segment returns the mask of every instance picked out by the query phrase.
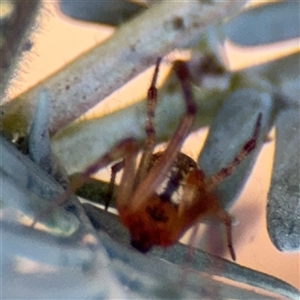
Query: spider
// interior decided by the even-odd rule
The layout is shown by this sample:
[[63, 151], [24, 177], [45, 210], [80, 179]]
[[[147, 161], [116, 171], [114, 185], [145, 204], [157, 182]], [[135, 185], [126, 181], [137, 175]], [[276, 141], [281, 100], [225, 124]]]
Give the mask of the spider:
[[119, 160], [112, 168], [112, 174], [108, 194], [113, 195], [116, 174], [123, 169], [121, 180], [116, 192], [116, 204], [120, 220], [129, 231], [131, 236], [131, 245], [142, 252], [146, 252], [154, 246], [168, 247], [176, 243], [183, 234], [194, 224], [208, 217], [214, 217], [224, 224], [226, 228], [227, 242], [231, 257], [234, 261], [236, 258], [232, 243], [231, 227], [232, 223], [230, 215], [223, 209], [218, 198], [215, 193], [215, 189], [222, 180], [230, 175], [246, 156], [255, 148], [261, 124], [262, 114], [258, 115], [252, 135], [230, 163], [211, 177], [207, 177], [192, 158], [180, 152], [181, 146], [191, 131], [196, 111], [196, 107], [191, 90], [189, 73], [186, 63], [182, 61], [176, 61], [173, 67], [182, 89], [186, 110], [177, 128], [164, 151], [154, 153], [155, 139], [154, 117], [157, 100], [157, 90], [156, 85], [161, 57], [157, 61], [154, 73], [147, 97], [147, 118], [145, 127], [146, 135], [146, 140], [142, 149], [142, 156], [138, 165], [136, 160], [139, 148], [135, 140], [131, 138], [124, 139], [113, 147], [110, 151], [100, 158], [74, 179], [61, 197], [55, 201], [56, 205], [62, 202], [88, 179], [95, 172], [113, 162]]

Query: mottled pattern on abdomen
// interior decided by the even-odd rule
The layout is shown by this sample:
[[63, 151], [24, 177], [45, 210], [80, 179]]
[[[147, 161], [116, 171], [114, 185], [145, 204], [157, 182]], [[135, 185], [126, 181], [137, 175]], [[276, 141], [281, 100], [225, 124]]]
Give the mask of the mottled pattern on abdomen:
[[[185, 184], [185, 180], [187, 176], [192, 170], [197, 169], [197, 165], [195, 161], [191, 158], [183, 153], [179, 153], [171, 169], [167, 175], [165, 179], [156, 191], [156, 193], [162, 201], [167, 201], [173, 203], [176, 207], [182, 199], [183, 195], [183, 187]], [[159, 152], [154, 154], [153, 154], [149, 170], [157, 163], [161, 156], [162, 156], [163, 152]]]

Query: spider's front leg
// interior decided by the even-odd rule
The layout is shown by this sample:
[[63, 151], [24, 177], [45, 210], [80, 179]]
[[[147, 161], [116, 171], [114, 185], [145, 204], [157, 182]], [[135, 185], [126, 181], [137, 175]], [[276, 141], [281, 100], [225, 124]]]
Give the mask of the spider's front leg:
[[[134, 169], [136, 156], [138, 151], [138, 147], [136, 143], [133, 139], [128, 138], [123, 140], [120, 142], [108, 152], [87, 168], [84, 172], [77, 175], [72, 180], [67, 188], [64, 193], [57, 198], [52, 201], [44, 210], [35, 217], [31, 226], [33, 227], [38, 221], [44, 218], [52, 212], [56, 207], [60, 205], [72, 194], [80, 187], [89, 180], [90, 176], [111, 163], [122, 158], [127, 162], [127, 166], [134, 165], [134, 166], [128, 168], [129, 171]], [[128, 185], [121, 190], [126, 192], [127, 190], [133, 188]]]
[[173, 68], [179, 80], [181, 86], [186, 107], [186, 111], [173, 135], [170, 140], [162, 156], [159, 161], [143, 179], [137, 187], [130, 203], [130, 208], [132, 212], [137, 211], [139, 207], [153, 195], [172, 167], [181, 149], [183, 143], [187, 137], [191, 130], [196, 112], [196, 105], [193, 98], [190, 80], [190, 75], [186, 63], [182, 61], [176, 61]]
[[157, 89], [156, 85], [159, 71], [159, 67], [161, 63], [162, 59], [160, 56], [157, 60], [154, 73], [152, 79], [150, 87], [147, 94], [147, 115], [145, 127], [146, 136], [146, 140], [144, 144], [143, 151], [140, 164], [138, 168], [137, 173], [135, 180], [135, 186], [138, 186], [145, 177], [148, 171], [151, 161], [153, 152], [155, 145], [155, 134], [156, 134], [154, 125], [154, 121], [155, 113], [157, 102]]
[[259, 113], [254, 127], [252, 135], [249, 139], [243, 146], [240, 151], [239, 151], [231, 162], [225, 167], [220, 170], [214, 175], [207, 180], [207, 183], [209, 190], [214, 190], [219, 183], [232, 174], [237, 166], [255, 149], [261, 126], [262, 114], [263, 113]]

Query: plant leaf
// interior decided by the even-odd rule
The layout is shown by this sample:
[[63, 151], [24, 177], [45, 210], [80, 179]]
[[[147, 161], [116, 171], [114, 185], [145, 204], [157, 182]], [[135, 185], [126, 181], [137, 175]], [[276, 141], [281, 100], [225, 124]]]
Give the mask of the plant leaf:
[[[13, 135], [17, 132], [26, 136], [35, 109], [35, 105], [41, 85], [50, 91], [53, 100], [50, 107], [50, 132], [54, 133], [80, 116], [89, 109], [122, 86], [127, 82], [150, 66], [156, 61], [157, 57], [164, 56], [175, 49], [189, 47], [197, 42], [205, 31], [208, 25], [228, 16], [242, 7], [247, 0], [240, 1], [214, 1], [202, 4], [197, 1], [161, 1], [140, 15], [125, 23], [105, 42], [79, 57], [68, 65], [39, 84], [1, 107], [2, 123], [5, 130]], [[178, 26], [178, 19], [183, 26]]]
[[51, 157], [52, 157], [50, 138], [48, 129], [49, 121], [49, 108], [50, 96], [48, 90], [42, 90], [39, 95], [38, 99], [35, 113], [30, 128], [29, 136], [28, 149], [31, 160], [38, 164], [45, 172], [50, 173], [52, 165]]
[[65, 0], [60, 0], [59, 6], [61, 11], [66, 15], [72, 18], [83, 21], [103, 24], [113, 26], [117, 26], [133, 17], [133, 16], [146, 9], [147, 8], [143, 5], [124, 0], [116, 1], [102, 1], [104, 0], [92, 1], [79, 0], [75, 1]]
[[300, 137], [299, 106], [298, 109], [289, 109], [280, 113], [276, 121], [276, 148], [271, 183], [271, 187], [268, 195], [267, 218], [267, 226], [270, 237], [274, 245], [281, 251], [298, 251], [300, 248], [300, 189], [299, 181], [300, 175], [300, 165], [299, 161], [300, 153]]
[[[221, 287], [219, 296], [223, 299], [227, 298], [242, 299], [264, 299], [265, 296], [261, 294], [260, 289], [276, 293], [271, 298], [280, 295], [292, 299], [297, 299], [299, 293], [296, 289], [280, 280], [271, 276], [238, 265], [224, 259], [213, 256], [198, 249], [193, 249], [193, 257], [189, 257], [189, 263], [187, 266], [187, 253], [191, 250], [189, 246], [179, 243], [167, 249], [155, 248], [150, 251], [149, 255], [155, 268], [160, 268], [156, 263], [160, 264], [161, 260], [156, 258], [160, 258], [168, 262], [184, 268], [184, 272], [188, 272], [192, 269], [196, 276], [200, 275], [204, 273], [208, 278], [202, 278], [197, 281], [198, 289], [197, 299], [203, 299], [208, 297], [212, 298], [212, 294], [205, 294], [212, 291], [204, 287], [207, 284], [214, 287], [215, 282], [210, 282], [210, 275], [228, 279], [236, 283], [244, 283], [242, 290], [235, 289], [234, 284], [231, 291], [227, 290], [225, 286]], [[85, 209], [92, 222], [100, 235], [103, 236], [102, 231], [108, 232], [110, 236], [121, 245], [127, 246], [129, 242], [129, 236], [128, 232], [122, 225], [116, 215], [110, 214], [89, 204], [83, 204]], [[141, 256], [128, 249], [124, 251], [118, 247], [114, 247], [112, 252], [109, 252], [111, 257], [126, 256], [122, 253], [130, 253], [139, 261], [146, 256]], [[166, 299], [178, 297], [176, 286], [172, 285], [172, 289], [175, 294], [168, 294], [161, 298]], [[112, 246], [109, 239], [105, 238], [103, 242], [107, 245]], [[144, 266], [144, 263], [139, 264], [137, 261], [137, 266]], [[131, 263], [136, 264], [127, 255]], [[128, 280], [129, 276], [125, 276], [124, 281]], [[255, 294], [248, 294], [251, 289]], [[191, 274], [184, 279], [192, 278]], [[184, 283], [183, 292], [187, 287]], [[180, 297], [186, 297], [185, 293]], [[162, 281], [166, 284], [165, 280]]]
[[41, 0], [24, 0], [22, 1], [1, 1], [0, 6], [0, 64], [0, 102], [5, 94], [8, 82], [12, 77], [22, 52], [27, 51], [27, 47], [31, 45], [31, 43], [28, 38], [39, 10]]
[[294, 106], [294, 105], [299, 106], [300, 94], [300, 75], [299, 71], [300, 67], [300, 54], [299, 52], [292, 55], [258, 66], [245, 70], [242, 74], [247, 78], [246, 80], [253, 83], [254, 81], [259, 82], [259, 84], [263, 83], [265, 87], [266, 84], [271, 86], [270, 90], [271, 90], [279, 96], [279, 102], [277, 101], [276, 105], [278, 109], [282, 108], [286, 108], [291, 105]]
[[[27, 157], [22, 154], [12, 145], [0, 135], [1, 158], [0, 163], [0, 171], [2, 187], [1, 194], [1, 199], [4, 208], [11, 207], [30, 217], [35, 217], [43, 209], [48, 206], [50, 200], [51, 200], [58, 196], [64, 190], [49, 176], [44, 172]], [[54, 213], [41, 222], [55, 234], [64, 236], [69, 235], [79, 228], [79, 222], [77, 218], [69, 213], [64, 208], [57, 208]], [[56, 189], [51, 186], [51, 182], [56, 187]]]
[[300, 20], [299, 13], [300, 6], [298, 1], [282, 1], [262, 5], [246, 10], [237, 16], [231, 19], [225, 24], [211, 28], [210, 34], [212, 39], [217, 39], [220, 41], [224, 41], [228, 39], [237, 44], [245, 46], [256, 46], [279, 42], [300, 37], [300, 29], [299, 24]]

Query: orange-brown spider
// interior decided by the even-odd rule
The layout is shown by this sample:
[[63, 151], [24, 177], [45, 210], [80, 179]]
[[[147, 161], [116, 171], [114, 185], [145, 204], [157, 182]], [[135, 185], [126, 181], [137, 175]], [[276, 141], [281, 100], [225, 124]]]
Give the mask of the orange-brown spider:
[[124, 139], [72, 181], [68, 189], [55, 203], [61, 203], [69, 195], [86, 181], [92, 174], [116, 160], [123, 159], [112, 167], [112, 174], [109, 191], [112, 195], [116, 173], [123, 168], [123, 173], [116, 194], [116, 204], [121, 222], [128, 228], [131, 236], [131, 245], [142, 252], [146, 252], [153, 246], [167, 247], [173, 245], [191, 226], [207, 217], [214, 217], [220, 220], [226, 227], [228, 247], [233, 260], [235, 260], [235, 253], [232, 245], [231, 226], [231, 219], [229, 215], [222, 207], [219, 200], [214, 192], [219, 183], [226, 177], [230, 175], [245, 157], [255, 148], [262, 118], [261, 113], [259, 114], [251, 137], [228, 165], [211, 177], [207, 178], [192, 158], [180, 152], [181, 146], [191, 130], [196, 110], [190, 85], [190, 77], [186, 64], [181, 61], [175, 62], [173, 67], [182, 89], [186, 107], [186, 111], [164, 151], [153, 154], [155, 143], [155, 129], [153, 123], [157, 99], [156, 83], [161, 59], [158, 59], [150, 88], [148, 92], [147, 105], [146, 138], [140, 163], [137, 165], [136, 160], [139, 148], [133, 139]]

